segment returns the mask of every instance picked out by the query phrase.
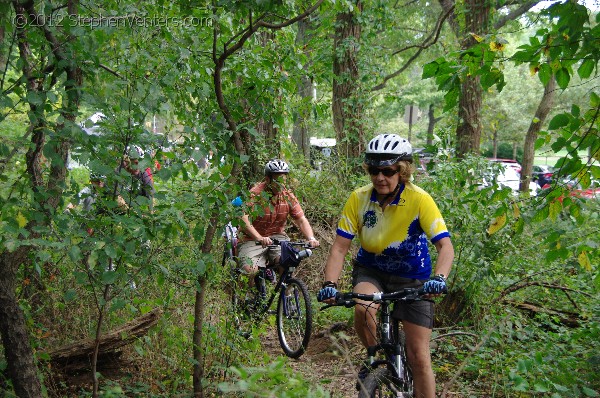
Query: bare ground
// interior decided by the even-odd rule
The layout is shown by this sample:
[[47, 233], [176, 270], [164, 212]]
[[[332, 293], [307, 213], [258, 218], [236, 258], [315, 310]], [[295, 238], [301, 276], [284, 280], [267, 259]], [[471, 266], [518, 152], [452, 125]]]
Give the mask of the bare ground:
[[[356, 397], [357, 393], [355, 387], [358, 365], [364, 356], [363, 349], [352, 329], [341, 325], [335, 325], [330, 329], [313, 332], [307, 351], [298, 359], [290, 359], [289, 363], [292, 368], [315, 386], [319, 385], [324, 389], [330, 392], [332, 398], [339, 398]], [[264, 349], [273, 357], [284, 355], [277, 339], [275, 330], [265, 333], [261, 338], [261, 342]]]

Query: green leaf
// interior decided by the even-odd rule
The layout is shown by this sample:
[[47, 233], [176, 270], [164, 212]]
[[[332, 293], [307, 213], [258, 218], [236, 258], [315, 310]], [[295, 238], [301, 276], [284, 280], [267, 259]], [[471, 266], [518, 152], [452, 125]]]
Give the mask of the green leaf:
[[116, 311], [125, 307], [127, 303], [127, 301], [121, 298], [115, 298], [112, 303], [111, 307], [111, 311]]
[[204, 275], [206, 272], [207, 267], [205, 261], [199, 258], [196, 270], [198, 275]]
[[536, 213], [535, 213], [532, 219], [532, 221], [536, 222], [540, 222], [545, 220], [548, 218], [549, 212], [549, 208], [548, 206], [544, 206]]
[[69, 289], [64, 293], [63, 298], [66, 302], [68, 302], [72, 301], [77, 297], [77, 293], [75, 289]]
[[595, 61], [591, 59], [585, 59], [582, 64], [581, 64], [577, 70], [578, 75], [583, 79], [586, 79], [590, 77], [596, 65]]
[[37, 92], [32, 91], [28, 91], [26, 97], [27, 101], [31, 104], [36, 105], [38, 106], [43, 104], [43, 96], [41, 95]]
[[81, 259], [81, 251], [77, 245], [73, 245], [75, 246], [71, 246], [68, 253], [70, 258], [72, 261], [77, 262]]
[[569, 390], [570, 389], [566, 387], [556, 383], [552, 383], [555, 389], [559, 391], [560, 392], [568, 392]]
[[560, 214], [563, 208], [562, 203], [558, 200], [553, 200], [549, 205], [549, 215], [552, 220], [556, 220]]
[[550, 122], [548, 128], [550, 130], [556, 130], [569, 124], [570, 119], [569, 116], [563, 113], [564, 114], [559, 114], [554, 117]]
[[559, 86], [563, 90], [567, 88], [570, 80], [570, 74], [568, 70], [568, 69], [564, 67], [556, 71], [556, 80]]
[[540, 66], [538, 73], [539, 78], [542, 84], [545, 86], [547, 85], [551, 78], [553, 73], [551, 67], [546, 63], [545, 63]]
[[548, 392], [549, 390], [549, 388], [546, 382], [542, 381], [535, 381], [533, 387], [535, 392]]
[[113, 271], [104, 271], [102, 275], [101, 280], [104, 285], [114, 284], [117, 279], [118, 275], [117, 272]]
[[115, 247], [111, 245], [106, 245], [108, 246], [105, 246], [104, 250], [107, 256], [108, 256], [113, 259], [117, 257], [117, 253]]
[[435, 61], [429, 63], [424, 65], [423, 68], [422, 79], [430, 78], [436, 76], [438, 70], [439, 64]]
[[[590, 95], [590, 104], [592, 108], [595, 108], [599, 106], [600, 104], [600, 96], [594, 92], [593, 91]], [[600, 16], [600, 13], [599, 14]]]
[[522, 377], [517, 375], [518, 376], [514, 376], [513, 380], [514, 386], [515, 384], [514, 389], [518, 391], [526, 391], [529, 387], [529, 385], [525, 378]]
[[587, 387], [583, 386], [581, 386], [583, 393], [588, 397], [597, 397], [599, 396], [598, 392], [595, 391]]
[[523, 359], [518, 361], [518, 368], [519, 372], [524, 373], [526, 373], [531, 370], [533, 362], [531, 360], [527, 359]]

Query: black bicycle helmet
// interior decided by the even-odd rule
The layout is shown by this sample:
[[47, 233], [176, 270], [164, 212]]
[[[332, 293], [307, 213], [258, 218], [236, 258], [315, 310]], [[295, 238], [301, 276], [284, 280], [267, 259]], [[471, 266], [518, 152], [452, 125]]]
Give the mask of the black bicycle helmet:
[[265, 176], [267, 176], [274, 173], [289, 173], [290, 171], [288, 164], [284, 161], [279, 159], [275, 159], [268, 161], [265, 166], [264, 171]]
[[409, 141], [395, 134], [380, 134], [373, 138], [368, 145], [365, 154], [365, 163], [370, 166], [375, 166], [380, 167], [393, 165], [399, 161], [403, 160], [412, 162], [412, 147]]

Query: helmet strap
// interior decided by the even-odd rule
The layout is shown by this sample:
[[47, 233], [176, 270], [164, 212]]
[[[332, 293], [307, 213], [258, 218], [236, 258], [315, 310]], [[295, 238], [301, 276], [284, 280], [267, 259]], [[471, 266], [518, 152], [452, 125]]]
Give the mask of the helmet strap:
[[398, 192], [400, 188], [400, 183], [398, 183], [395, 189], [391, 192], [387, 194], [380, 200], [378, 200], [379, 204], [383, 207], [386, 202], [391, 198], [395, 197], [395, 196]]

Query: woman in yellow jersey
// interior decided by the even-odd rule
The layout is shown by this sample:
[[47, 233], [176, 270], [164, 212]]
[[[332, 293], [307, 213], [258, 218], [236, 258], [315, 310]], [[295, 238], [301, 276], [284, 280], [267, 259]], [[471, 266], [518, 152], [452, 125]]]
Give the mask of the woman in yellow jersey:
[[[411, 145], [406, 139], [394, 134], [381, 134], [370, 140], [365, 156], [364, 167], [371, 177], [371, 183], [352, 192], [344, 207], [338, 225], [336, 239], [329, 254], [326, 265], [323, 286], [317, 297], [320, 302], [332, 303], [337, 290], [337, 282], [343, 267], [344, 259], [354, 237], [359, 237], [360, 249], [353, 262], [352, 279], [354, 292], [366, 294], [395, 291], [408, 287], [423, 287], [431, 298], [446, 290], [446, 279], [451, 269], [454, 256], [454, 250], [443, 218], [437, 206], [429, 194], [409, 181], [414, 170]], [[429, 343], [433, 326], [433, 301], [418, 301], [411, 304], [397, 305], [393, 316], [401, 320], [405, 331], [407, 356], [413, 374], [415, 397], [433, 398], [435, 394], [435, 381], [431, 363]], [[368, 347], [376, 344], [376, 317], [377, 305], [355, 307], [355, 329], [364, 346]], [[438, 253], [436, 264], [432, 266], [427, 240], [431, 241]], [[359, 370], [359, 378], [367, 373], [365, 368]]]

